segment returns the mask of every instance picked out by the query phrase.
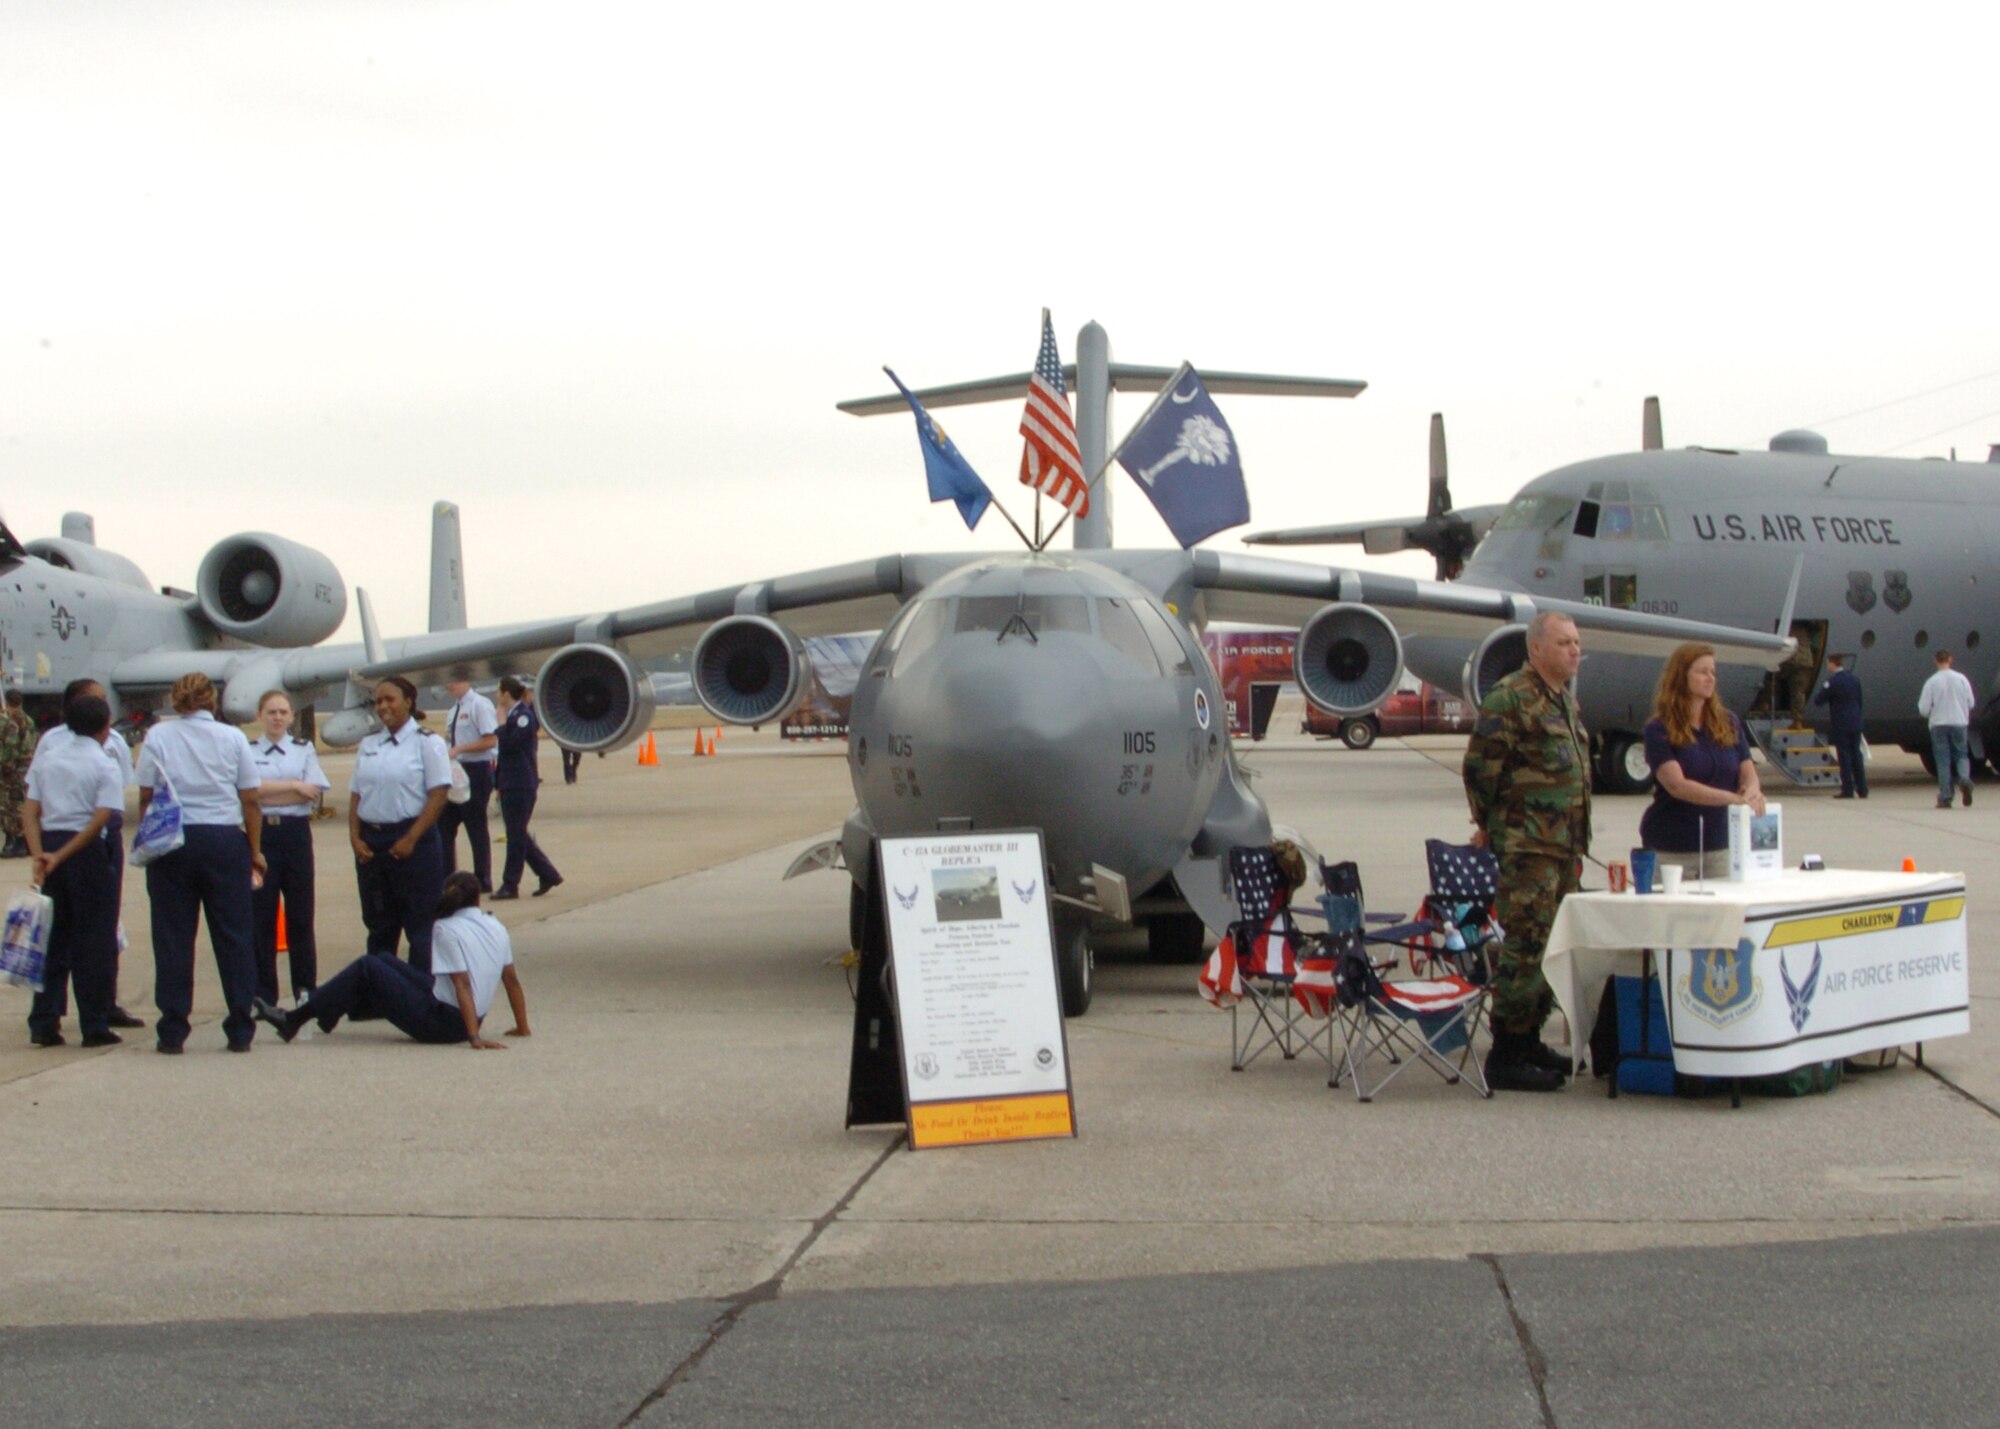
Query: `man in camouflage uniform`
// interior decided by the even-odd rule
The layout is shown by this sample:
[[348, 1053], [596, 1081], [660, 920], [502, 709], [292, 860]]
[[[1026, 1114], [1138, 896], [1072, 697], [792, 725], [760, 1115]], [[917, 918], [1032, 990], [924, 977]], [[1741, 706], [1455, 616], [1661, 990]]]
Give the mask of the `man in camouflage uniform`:
[[6, 691], [4, 712], [0, 712], [0, 828], [4, 828], [4, 844], [0, 844], [0, 858], [20, 858], [28, 855], [22, 828], [22, 805], [25, 798], [26, 773], [36, 747], [36, 730], [22, 706], [22, 697], [16, 689]]
[[1484, 698], [1464, 761], [1463, 776], [1475, 829], [1472, 842], [1492, 848], [1500, 863], [1500, 883], [1496, 913], [1506, 936], [1498, 958], [1491, 1014], [1494, 1044], [1485, 1065], [1489, 1085], [1497, 1090], [1554, 1091], [1561, 1087], [1570, 1062], [1540, 1041], [1540, 1028], [1555, 1004], [1540, 963], [1561, 897], [1579, 888], [1580, 859], [1588, 848], [1590, 829], [1588, 738], [1571, 684], [1581, 660], [1580, 636], [1570, 617], [1544, 611], [1528, 627], [1528, 664], [1497, 683]]

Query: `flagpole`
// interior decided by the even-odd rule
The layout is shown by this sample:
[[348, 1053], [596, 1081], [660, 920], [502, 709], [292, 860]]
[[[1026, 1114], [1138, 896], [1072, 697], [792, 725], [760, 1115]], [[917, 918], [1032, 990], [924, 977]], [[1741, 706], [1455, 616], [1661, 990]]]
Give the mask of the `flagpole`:
[[1013, 529], [1031, 552], [1038, 551], [1039, 547], [1035, 546], [1009, 512], [996, 499], [989, 500], [989, 507], [1000, 511], [1001, 515]]
[[[1087, 484], [1087, 491], [1095, 490], [1117, 461], [1119, 455], [1134, 433], [1146, 423], [1175, 390], [1183, 379], [1193, 371], [1191, 363], [1184, 361], [1163, 386], [1147, 409], [1129, 426], [1125, 435], [1109, 454], [1103, 465]], [[1034, 548], [1038, 551], [1043, 550], [1059, 533], [1071, 514], [1067, 507], [1063, 516], [1042, 543]], [[1037, 526], [1039, 536], [1039, 491], [1038, 487]]]

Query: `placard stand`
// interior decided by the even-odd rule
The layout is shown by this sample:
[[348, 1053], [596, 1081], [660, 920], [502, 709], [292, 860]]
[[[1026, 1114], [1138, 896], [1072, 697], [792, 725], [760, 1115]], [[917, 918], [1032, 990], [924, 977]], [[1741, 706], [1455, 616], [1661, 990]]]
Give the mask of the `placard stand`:
[[894, 1002], [888, 990], [888, 944], [884, 911], [885, 887], [878, 844], [870, 843], [871, 886], [865, 904], [854, 1010], [854, 1021], [845, 1125], [849, 1128], [903, 1122], [908, 1120], [901, 1065], [901, 1045]]

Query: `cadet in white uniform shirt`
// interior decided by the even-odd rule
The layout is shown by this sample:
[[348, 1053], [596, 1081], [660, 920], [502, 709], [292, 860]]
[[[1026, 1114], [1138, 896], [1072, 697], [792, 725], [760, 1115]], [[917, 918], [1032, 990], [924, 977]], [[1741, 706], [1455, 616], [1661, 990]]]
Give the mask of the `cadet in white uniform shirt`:
[[472, 870], [483, 893], [492, 893], [489, 811], [494, 782], [498, 721], [494, 703], [473, 689], [468, 680], [448, 681], [446, 688], [455, 701], [447, 715], [445, 736], [449, 753], [465, 769], [470, 795], [463, 804], [448, 804], [439, 821], [446, 873], [456, 869], [457, 830], [463, 828], [472, 853]]
[[86, 695], [70, 703], [65, 726], [72, 738], [47, 757], [37, 756], [28, 773], [22, 831], [33, 861], [31, 878], [54, 905], [42, 990], [34, 994], [28, 1020], [31, 1042], [40, 1047], [64, 1045], [60, 1024], [67, 1011], [68, 984], [73, 981], [84, 1047], [113, 1046], [122, 1040], [111, 1028], [116, 969], [117, 888], [122, 870], [119, 851], [107, 832], [111, 816], [124, 812], [124, 788], [114, 764], [99, 750], [110, 724], [109, 706], [102, 698]]
[[450, 761], [443, 741], [414, 722], [416, 687], [398, 675], [378, 684], [373, 707], [384, 728], [360, 741], [351, 786], [349, 829], [369, 953], [396, 956], [399, 938], [407, 938], [409, 963], [427, 974], [431, 959], [432, 928], [444, 878], [442, 845], [436, 827], [451, 785]]
[[[133, 761], [129, 745], [114, 729], [97, 745], [100, 751], [118, 770], [122, 787], [132, 787], [136, 782]], [[117, 878], [112, 888], [114, 928], [122, 914], [123, 868], [123, 807], [111, 816], [107, 831], [111, 846], [118, 856]], [[126, 1011], [117, 1001], [118, 957], [114, 952], [112, 972], [113, 1000], [109, 1021], [112, 1028], [144, 1028], [144, 1021]], [[109, 701], [102, 683], [92, 679], [82, 678], [71, 682], [65, 689], [63, 699], [65, 717], [73, 700], [88, 696]], [[52, 753], [75, 741], [77, 737], [65, 724], [58, 724], [41, 734], [35, 757], [39, 759], [45, 749]]]
[[360, 958], [325, 983], [305, 1006], [286, 1012], [259, 998], [256, 1015], [273, 1025], [288, 1043], [310, 1019], [330, 1034], [343, 1017], [370, 1016], [383, 1018], [417, 1041], [436, 1044], [463, 1043], [476, 1050], [504, 1050], [504, 1044], [483, 1038], [481, 1028], [498, 988], [505, 986], [515, 1023], [507, 1036], [530, 1036], [524, 990], [514, 969], [510, 938], [504, 925], [478, 908], [479, 888], [469, 871], [450, 874], [436, 910], [434, 973], [429, 976], [398, 960], [371, 955]]
[[205, 915], [227, 1010], [224, 1026], [230, 1052], [248, 1052], [254, 1037], [256, 977], [251, 904], [254, 878], [265, 873], [258, 794], [261, 780], [242, 731], [214, 719], [216, 692], [207, 676], [186, 674], [172, 686], [172, 705], [181, 718], [154, 726], [141, 750], [137, 769], [142, 817], [158, 789], [168, 787], [180, 805], [185, 844], [145, 866], [152, 916], [158, 1051], [178, 1055], [188, 1035], [192, 1005], [194, 945], [199, 921]]
[[269, 866], [262, 884], [252, 895], [259, 996], [272, 1003], [278, 1002], [277, 935], [281, 900], [286, 935], [291, 988], [295, 1000], [309, 994], [317, 983], [315, 923], [315, 871], [311, 824], [330, 782], [321, 769], [312, 741], [288, 736], [294, 717], [290, 698], [281, 690], [271, 690], [260, 698], [257, 715], [265, 733], [252, 743], [252, 755], [261, 776], [260, 799], [263, 850]]

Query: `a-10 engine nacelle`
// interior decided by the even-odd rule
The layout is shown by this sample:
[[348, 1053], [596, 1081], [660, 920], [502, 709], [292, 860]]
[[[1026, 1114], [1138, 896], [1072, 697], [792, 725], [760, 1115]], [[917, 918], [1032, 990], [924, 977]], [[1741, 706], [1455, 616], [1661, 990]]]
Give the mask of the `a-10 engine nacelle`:
[[801, 641], [790, 631], [764, 616], [738, 615], [718, 621], [706, 631], [695, 647], [692, 665], [693, 688], [704, 708], [724, 722], [742, 725], [756, 725], [774, 721], [795, 709], [808, 693], [810, 667]]
[[225, 538], [206, 554], [198, 571], [196, 593], [201, 615], [220, 632], [248, 643], [273, 646], [309, 646], [327, 638], [339, 627], [347, 611], [347, 590], [329, 558], [310, 548], [270, 534], [252, 532]]
[[1476, 710], [1496, 683], [1527, 663], [1527, 627], [1519, 623], [1495, 628], [1485, 637], [1468, 658], [1462, 676], [1462, 691], [1469, 704]]
[[623, 653], [603, 644], [571, 644], [553, 655], [542, 666], [536, 681], [536, 702], [542, 724], [562, 747], [584, 752], [603, 752], [623, 748], [648, 731], [656, 709], [651, 678]]
[[1295, 675], [1303, 693], [1312, 704], [1330, 714], [1343, 718], [1363, 715], [1378, 707], [1398, 687], [1403, 671], [1402, 639], [1390, 621], [1369, 605], [1335, 603], [1321, 609], [1299, 630], [1295, 650]]

